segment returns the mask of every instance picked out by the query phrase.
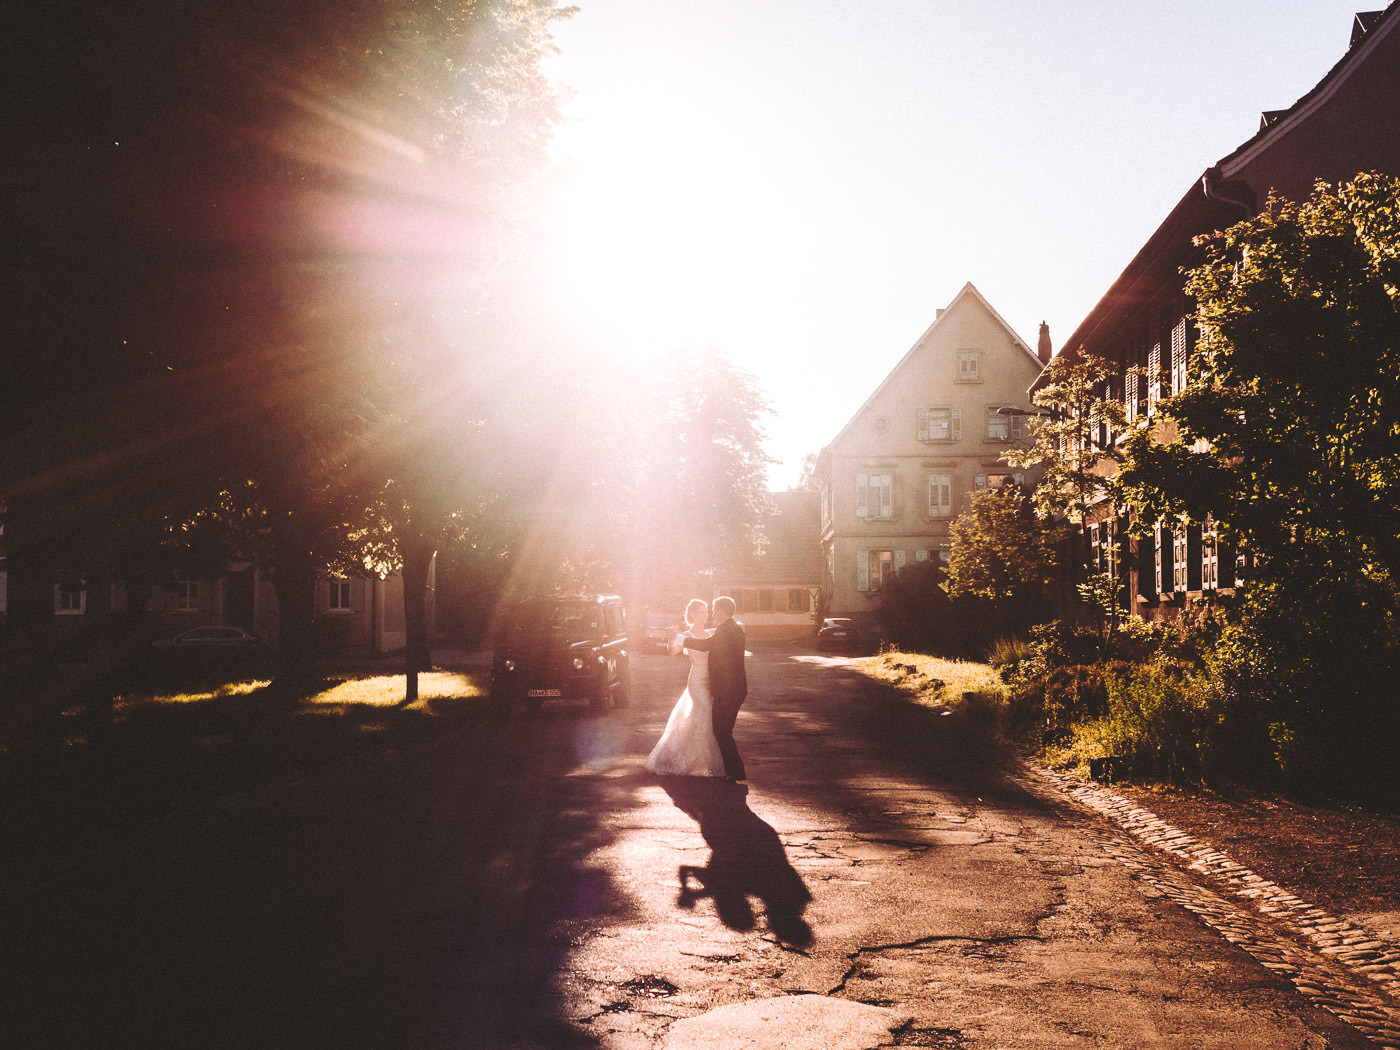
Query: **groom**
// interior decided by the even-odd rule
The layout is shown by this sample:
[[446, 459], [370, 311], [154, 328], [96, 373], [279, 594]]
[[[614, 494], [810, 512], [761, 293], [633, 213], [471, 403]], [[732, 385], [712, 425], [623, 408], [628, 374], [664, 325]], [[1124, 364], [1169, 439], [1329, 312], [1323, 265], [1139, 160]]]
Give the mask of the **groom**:
[[686, 648], [710, 652], [709, 673], [711, 693], [713, 698], [712, 713], [713, 732], [723, 757], [727, 780], [738, 782], [746, 779], [744, 765], [734, 740], [733, 730], [738, 713], [746, 697], [747, 687], [745, 666], [746, 640], [743, 629], [733, 618], [736, 603], [728, 595], [714, 599], [712, 622], [714, 634], [704, 639], [686, 637], [683, 642]]

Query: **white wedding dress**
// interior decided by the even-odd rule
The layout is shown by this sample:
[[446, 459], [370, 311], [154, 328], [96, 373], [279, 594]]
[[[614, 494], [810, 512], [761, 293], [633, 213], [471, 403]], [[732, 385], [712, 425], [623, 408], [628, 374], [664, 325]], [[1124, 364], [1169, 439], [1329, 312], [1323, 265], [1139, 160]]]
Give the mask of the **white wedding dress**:
[[712, 722], [712, 698], [709, 685], [709, 652], [684, 650], [690, 661], [690, 671], [686, 687], [673, 707], [662, 735], [646, 760], [645, 769], [656, 774], [722, 777], [725, 773], [722, 755], [714, 736]]

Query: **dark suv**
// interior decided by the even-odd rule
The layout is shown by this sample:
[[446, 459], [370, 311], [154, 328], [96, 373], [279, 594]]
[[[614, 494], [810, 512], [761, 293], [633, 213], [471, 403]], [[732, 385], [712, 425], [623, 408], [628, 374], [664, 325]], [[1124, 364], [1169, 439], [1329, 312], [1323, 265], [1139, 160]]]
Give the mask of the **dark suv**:
[[520, 603], [510, 614], [503, 639], [494, 651], [491, 691], [493, 701], [502, 712], [508, 712], [518, 700], [536, 706], [550, 699], [587, 699], [596, 712], [630, 703], [630, 674], [625, 610], [620, 597], [603, 595], [534, 598]]

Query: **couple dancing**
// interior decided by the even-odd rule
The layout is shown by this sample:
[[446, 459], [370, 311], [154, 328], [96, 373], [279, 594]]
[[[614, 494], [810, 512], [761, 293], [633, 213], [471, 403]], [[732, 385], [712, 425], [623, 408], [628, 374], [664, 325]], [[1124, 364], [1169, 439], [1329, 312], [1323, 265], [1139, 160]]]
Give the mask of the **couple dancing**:
[[735, 603], [731, 597], [719, 597], [714, 600], [715, 627], [709, 629], [710, 610], [702, 599], [692, 599], [685, 608], [686, 631], [672, 639], [667, 651], [677, 656], [683, 649], [691, 662], [687, 685], [670, 714], [662, 736], [646, 760], [644, 768], [656, 774], [721, 777], [733, 782], [746, 780], [744, 766], [733, 738], [733, 727], [747, 692], [745, 664], [746, 639], [742, 628], [733, 618]]

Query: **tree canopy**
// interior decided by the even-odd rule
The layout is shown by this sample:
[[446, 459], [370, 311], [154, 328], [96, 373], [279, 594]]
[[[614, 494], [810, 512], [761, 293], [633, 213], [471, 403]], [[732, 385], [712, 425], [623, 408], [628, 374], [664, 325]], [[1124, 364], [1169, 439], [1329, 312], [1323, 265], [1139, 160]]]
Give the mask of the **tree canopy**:
[[1185, 391], [1162, 403], [1162, 413], [1176, 424], [1179, 440], [1164, 443], [1138, 432], [1128, 444], [1122, 480], [1132, 499], [1152, 515], [1182, 514], [1195, 521], [1212, 520], [1253, 552], [1258, 572], [1268, 579], [1308, 578], [1392, 590], [1400, 564], [1400, 230], [1400, 179], [1363, 174], [1338, 188], [1320, 184], [1306, 203], [1271, 199], [1263, 213], [1205, 240], [1209, 260], [1188, 275], [1187, 290], [1197, 302], [1198, 340]]
[[1035, 518], [1030, 501], [1018, 486], [1010, 485], [1000, 489], [989, 488], [973, 493], [966, 509], [950, 526], [951, 549], [947, 571], [949, 596], [956, 598], [967, 594], [1000, 602], [1037, 596], [1055, 579], [1058, 530]]

